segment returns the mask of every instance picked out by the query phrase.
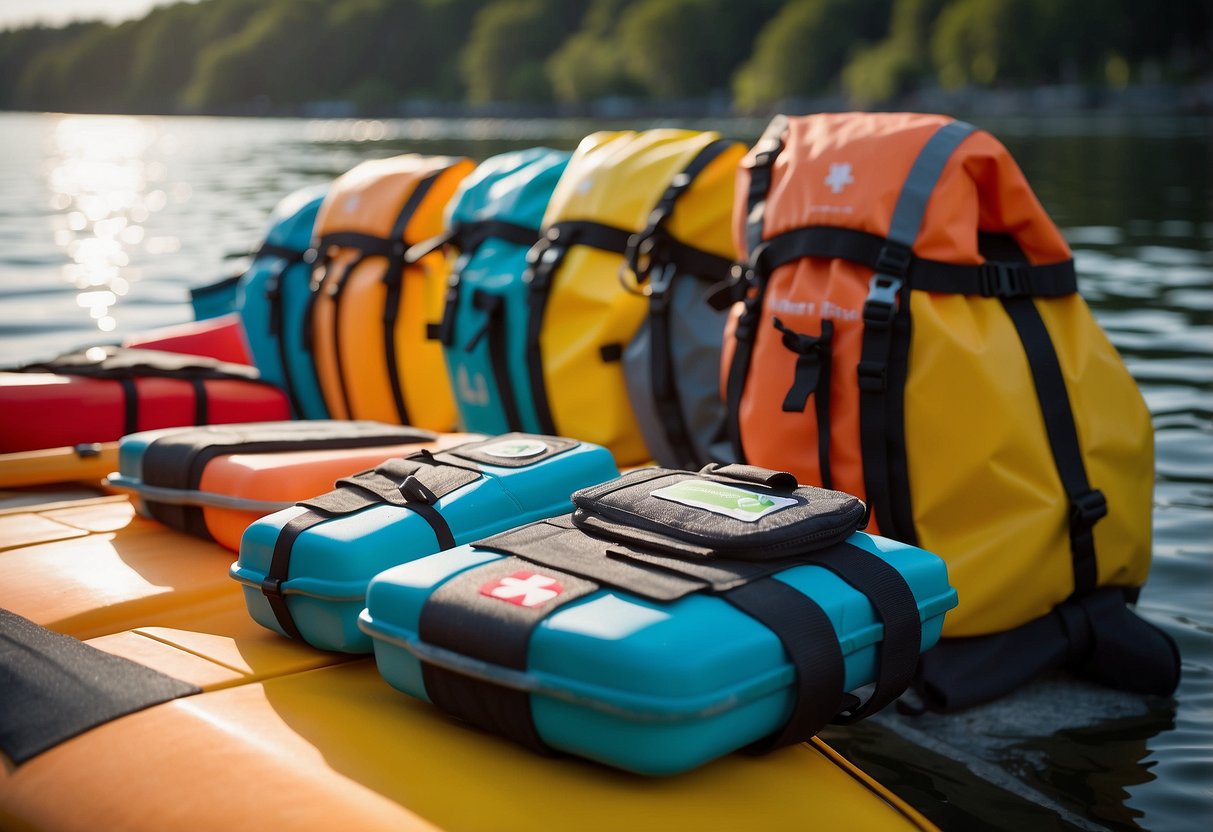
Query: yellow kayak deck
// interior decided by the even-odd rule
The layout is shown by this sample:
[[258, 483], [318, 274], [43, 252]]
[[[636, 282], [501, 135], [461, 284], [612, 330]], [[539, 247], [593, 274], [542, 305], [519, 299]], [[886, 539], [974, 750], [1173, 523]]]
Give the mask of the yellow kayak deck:
[[446, 717], [438, 709], [393, 690], [377, 674], [373, 659], [320, 652], [263, 629], [248, 617], [240, 587], [226, 575], [233, 555], [218, 546], [164, 528], [137, 515], [125, 497], [102, 498], [0, 510], [0, 606], [48, 628], [198, 686], [203, 692], [166, 702], [95, 727], [18, 765], [0, 756], [0, 828], [160, 830], [206, 828], [533, 830], [538, 828], [617, 829], [931, 829], [931, 823], [816, 739], [759, 758], [735, 753], [682, 776], [646, 779], [569, 757], [543, 757]]

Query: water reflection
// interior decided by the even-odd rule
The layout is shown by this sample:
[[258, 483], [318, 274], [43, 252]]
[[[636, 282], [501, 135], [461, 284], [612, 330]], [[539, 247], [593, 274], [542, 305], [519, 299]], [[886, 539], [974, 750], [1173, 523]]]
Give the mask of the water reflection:
[[46, 177], [50, 193], [50, 206], [55, 212], [55, 243], [70, 259], [61, 269], [63, 280], [77, 290], [76, 303], [102, 332], [112, 332], [119, 327], [114, 308], [119, 299], [129, 293], [138, 276], [131, 266], [131, 253], [139, 247], [170, 248], [177, 242], [146, 237], [145, 224], [151, 214], [164, 208], [169, 197], [158, 185], [166, 176], [165, 164], [145, 158], [163, 137], [157, 123], [133, 118], [102, 116], [74, 116], [60, 119], [51, 136]]

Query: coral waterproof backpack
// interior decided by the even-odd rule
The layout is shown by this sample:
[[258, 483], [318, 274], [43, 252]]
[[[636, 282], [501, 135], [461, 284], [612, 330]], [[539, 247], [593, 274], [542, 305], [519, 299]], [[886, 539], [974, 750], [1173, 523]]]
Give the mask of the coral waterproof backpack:
[[526, 371], [527, 285], [523, 280], [530, 248], [539, 240], [539, 231], [551, 194], [571, 155], [565, 151], [536, 148], [499, 154], [481, 163], [461, 184], [450, 205], [445, 241], [451, 245], [451, 271], [439, 333], [462, 425], [469, 431], [493, 434], [515, 431], [537, 432], [539, 428]]
[[312, 350], [326, 406], [333, 417], [365, 419], [418, 426], [434, 430], [449, 430], [455, 423], [455, 408], [438, 343], [427, 339], [427, 327], [440, 319], [447, 272], [444, 256], [438, 251], [416, 260], [405, 256], [410, 246], [438, 235], [443, 229], [443, 211], [457, 185], [475, 166], [469, 159], [412, 155], [365, 162], [338, 178], [319, 209], [315, 229], [318, 258], [313, 275], [313, 299], [310, 324]]
[[941, 708], [986, 700], [1062, 661], [1108, 683], [1168, 692], [1179, 671], [1169, 639], [1125, 610], [1147, 576], [1151, 547], [1152, 430], [1142, 396], [1078, 293], [1071, 252], [1004, 147], [989, 134], [942, 116], [910, 114], [832, 114], [775, 119], [741, 166], [734, 229], [747, 258], [748, 295], [734, 310], [722, 365], [734, 451], [743, 461], [793, 470], [800, 480], [861, 495], [871, 504], [880, 533], [934, 551], [945, 558], [961, 604], [949, 616], [943, 634], [966, 646], [965, 658], [924, 664], [925, 686]]
[[[607, 446], [620, 464], [639, 463], [657, 454], [663, 444], [645, 440], [668, 429], [686, 435], [681, 412], [697, 414], [720, 400], [714, 374], [715, 354], [697, 367], [672, 367], [669, 349], [647, 393], [670, 406], [657, 414], [668, 419], [639, 427], [646, 411], [632, 408], [622, 360], [627, 347], [645, 322], [658, 315], [663, 322], [682, 313], [670, 306], [670, 287], [682, 280], [703, 280], [707, 285], [727, 280], [734, 254], [728, 228], [734, 173], [743, 149], [713, 133], [663, 129], [640, 132], [599, 132], [584, 138], [562, 175], [545, 214], [543, 239], [531, 250], [528, 274], [526, 367], [534, 408], [542, 431], [566, 435]], [[709, 337], [718, 342], [724, 321], [722, 313]], [[681, 409], [680, 391], [695, 402], [691, 408]], [[688, 460], [662, 460], [679, 464]]]
[[284, 198], [274, 209], [265, 239], [237, 284], [236, 305], [253, 360], [264, 379], [282, 387], [289, 397], [296, 418], [322, 419], [328, 416], [310, 350], [306, 348], [306, 320], [310, 299], [311, 265], [308, 261], [315, 218], [329, 186], [323, 185], [301, 189]]

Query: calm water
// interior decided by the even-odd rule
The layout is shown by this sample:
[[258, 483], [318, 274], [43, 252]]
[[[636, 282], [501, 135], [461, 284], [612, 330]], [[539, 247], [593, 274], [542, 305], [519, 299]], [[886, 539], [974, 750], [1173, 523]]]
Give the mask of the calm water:
[[[1161, 702], [1114, 696], [1053, 678], [1030, 691], [1017, 709], [985, 712], [971, 718], [910, 721], [910, 738], [889, 719], [829, 736], [834, 744], [937, 821], [953, 828], [1026, 828], [1206, 829], [1213, 820], [1213, 371], [1213, 124], [1208, 120], [977, 120], [1007, 143], [1076, 251], [1082, 289], [1140, 385], [1153, 415], [1157, 446], [1154, 568], [1138, 610], [1176, 638], [1184, 655], [1183, 680], [1175, 701]], [[408, 121], [387, 123], [0, 115], [0, 365], [51, 355], [82, 344], [119, 340], [122, 334], [189, 320], [188, 289], [226, 275], [225, 253], [249, 249], [277, 199], [300, 186], [329, 180], [360, 161], [412, 150], [485, 156], [509, 148], [540, 144], [569, 147], [598, 125], [581, 122]], [[741, 121], [723, 125], [683, 123], [753, 140], [763, 124]], [[964, 734], [973, 756], [961, 762], [922, 745], [940, 741], [960, 745]]]

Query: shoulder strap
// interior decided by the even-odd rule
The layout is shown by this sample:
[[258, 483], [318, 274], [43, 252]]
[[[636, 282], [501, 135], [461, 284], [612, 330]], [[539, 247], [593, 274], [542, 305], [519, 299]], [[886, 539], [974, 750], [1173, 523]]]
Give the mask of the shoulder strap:
[[727, 378], [725, 391], [728, 417], [728, 432], [734, 458], [743, 463], [746, 458], [741, 438], [740, 419], [740, 406], [751, 361], [756, 331], [760, 317], [770, 271], [756, 267], [761, 261], [766, 202], [771, 182], [774, 162], [783, 149], [788, 125], [787, 117], [779, 114], [771, 122], [755, 147], [757, 152], [750, 168], [750, 178], [747, 196], [746, 245], [750, 268], [744, 272], [744, 279], [749, 282], [750, 288], [734, 331], [734, 351]]
[[895, 205], [887, 241], [883, 244], [863, 309], [863, 338], [858, 372], [860, 413], [860, 433], [866, 495], [883, 533], [913, 544], [916, 539], [910, 508], [908, 482], [902, 482], [905, 465], [895, 465], [900, 475], [896, 484], [890, 478], [890, 457], [904, 458], [904, 421], [900, 396], [886, 396], [889, 366], [894, 340], [908, 341], [909, 329], [908, 289], [905, 283], [912, 257], [912, 246], [918, 235], [931, 194], [953, 152], [976, 129], [966, 122], [954, 121], [942, 126], [929, 138], [912, 165]]

